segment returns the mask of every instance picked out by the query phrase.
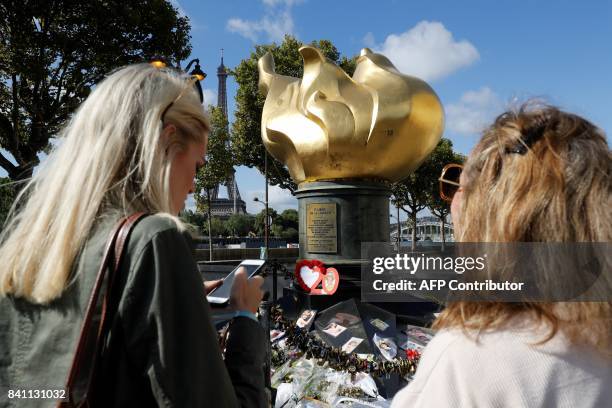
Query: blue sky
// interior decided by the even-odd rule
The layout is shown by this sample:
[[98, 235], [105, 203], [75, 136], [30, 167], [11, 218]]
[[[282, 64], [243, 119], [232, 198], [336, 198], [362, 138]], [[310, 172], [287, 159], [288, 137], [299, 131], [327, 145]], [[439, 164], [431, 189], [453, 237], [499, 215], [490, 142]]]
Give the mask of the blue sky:
[[[204, 83], [208, 103], [216, 103], [217, 82], [216, 71], [220, 58], [220, 49], [224, 48], [226, 66], [233, 67], [248, 56], [256, 43], [280, 42], [286, 32], [305, 42], [322, 39], [331, 40], [343, 55], [356, 55], [365, 45], [384, 54], [402, 71], [426, 79], [442, 100], [446, 113], [445, 137], [452, 139], [457, 150], [467, 154], [477, 140], [479, 129], [511, 104], [537, 97], [588, 118], [610, 135], [612, 128], [612, 1], [435, 1], [355, 0], [351, 1], [311, 0], [173, 0], [174, 5], [191, 19], [193, 57], [199, 57], [208, 76]], [[251, 199], [256, 195], [263, 196], [264, 179], [255, 169], [237, 168], [237, 178], [240, 190], [251, 213], [261, 209]], [[297, 206], [295, 199], [279, 189], [271, 188], [271, 205], [278, 210]], [[231, 76], [228, 80], [228, 99], [231, 122], [236, 88]]]
[[[356, 0], [352, 1], [308, 0], [250, 0], [196, 1], [178, 0], [177, 5], [191, 18], [193, 53], [204, 61], [204, 70], [209, 73], [205, 87], [216, 93], [216, 69], [219, 59], [220, 48], [224, 48], [226, 66], [235, 66], [252, 51], [255, 43], [281, 42], [285, 33], [291, 33], [304, 42], [321, 39], [330, 39], [343, 55], [355, 55], [366, 45], [385, 54], [400, 70], [426, 79], [441, 98], [446, 112], [445, 136], [452, 140], [457, 150], [467, 154], [478, 139], [479, 129], [510, 105], [531, 98], [540, 98], [586, 117], [610, 134], [612, 127], [612, 1], [432, 1]], [[259, 210], [252, 203], [252, 196], [263, 190], [263, 179], [255, 169], [239, 168], [237, 174], [240, 189], [251, 211]], [[280, 209], [296, 205], [294, 199], [278, 189], [272, 189], [271, 205]], [[230, 117], [234, 107], [235, 86], [230, 77], [228, 85]]]

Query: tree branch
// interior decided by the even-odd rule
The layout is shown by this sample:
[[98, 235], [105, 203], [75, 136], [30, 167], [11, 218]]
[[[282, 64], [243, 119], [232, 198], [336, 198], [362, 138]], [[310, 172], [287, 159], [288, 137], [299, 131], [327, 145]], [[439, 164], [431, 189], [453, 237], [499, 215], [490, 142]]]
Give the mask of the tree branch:
[[11, 162], [0, 152], [0, 166], [6, 170], [9, 175], [10, 178], [14, 178], [13, 177], [18, 171], [18, 167], [16, 166]]
[[[13, 109], [12, 110], [12, 131], [9, 135], [9, 139], [12, 150], [17, 154], [19, 147], [18, 131], [19, 133], [19, 108], [17, 90], [17, 76], [14, 74], [12, 74], [12, 81], [11, 85], [12, 89]], [[20, 162], [20, 157], [15, 157], [18, 163]]]
[[0, 112], [0, 136], [3, 132], [6, 135], [7, 139], [7, 141], [13, 131], [12, 125], [10, 119], [5, 115]]

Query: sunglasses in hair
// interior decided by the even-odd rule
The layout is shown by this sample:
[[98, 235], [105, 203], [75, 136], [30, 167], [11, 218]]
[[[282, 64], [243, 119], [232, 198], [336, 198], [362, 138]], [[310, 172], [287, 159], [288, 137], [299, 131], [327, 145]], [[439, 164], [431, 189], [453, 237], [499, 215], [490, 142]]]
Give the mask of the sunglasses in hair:
[[439, 180], [439, 189], [440, 197], [444, 200], [448, 202], [452, 201], [455, 194], [460, 188], [460, 184], [459, 182], [461, 173], [463, 169], [463, 165], [451, 163], [453, 164], [447, 164], [443, 169], [441, 175], [438, 180]]
[[[161, 121], [164, 122], [164, 118], [167, 112], [176, 102], [182, 98], [191, 87], [191, 86], [195, 86], [199, 97], [200, 103], [204, 103], [203, 96], [203, 92], [201, 87], [200, 82], [205, 76], [205, 74], [193, 73], [186, 80], [187, 84], [181, 91], [177, 97], [171, 102], [168, 105], [162, 112], [161, 117]], [[150, 64], [159, 69], [167, 69], [166, 64], [159, 61], [155, 61]]]
[[182, 97], [183, 97], [193, 84], [197, 84], [196, 87], [199, 91], [200, 99], [200, 103], [203, 103], [203, 98], [202, 93], [199, 86], [199, 80], [197, 76], [193, 75], [187, 79], [188, 85], [184, 87], [177, 97], [165, 108], [160, 117], [162, 122], [164, 121], [164, 117], [167, 112], [173, 105], [175, 103]]

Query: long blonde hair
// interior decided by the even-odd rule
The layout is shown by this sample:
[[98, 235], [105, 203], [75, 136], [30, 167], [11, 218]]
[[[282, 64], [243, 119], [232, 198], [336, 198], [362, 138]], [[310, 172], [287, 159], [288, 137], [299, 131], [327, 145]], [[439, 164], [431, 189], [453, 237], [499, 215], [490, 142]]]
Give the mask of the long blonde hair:
[[[2, 262], [0, 273], [0, 295], [22, 297], [33, 303], [44, 304], [61, 296], [70, 281], [74, 262], [98, 218], [113, 213], [128, 214], [138, 211], [171, 214], [170, 173], [172, 158], [192, 140], [203, 142], [210, 125], [195, 90], [186, 75], [172, 70], [160, 70], [148, 64], [137, 64], [117, 70], [97, 85], [91, 94], [81, 105], [59, 136], [60, 143], [19, 194], [0, 236], [0, 258]], [[178, 130], [170, 140], [160, 138], [164, 124], [175, 124]], [[162, 124], [162, 113], [172, 103], [171, 108], [165, 113]]]
[[[612, 242], [612, 157], [603, 132], [583, 118], [552, 107], [527, 103], [517, 110], [503, 113], [485, 133], [466, 162], [462, 179], [463, 192], [458, 223], [455, 227], [457, 242]], [[533, 303], [500, 303], [455, 302], [449, 305], [434, 324], [434, 328], [457, 327], [482, 332], [489, 329], [499, 329], [513, 317], [525, 312], [551, 328], [543, 340], [547, 341], [561, 330], [571, 342], [589, 344], [605, 354], [610, 355], [612, 324], [612, 307], [610, 302]]]

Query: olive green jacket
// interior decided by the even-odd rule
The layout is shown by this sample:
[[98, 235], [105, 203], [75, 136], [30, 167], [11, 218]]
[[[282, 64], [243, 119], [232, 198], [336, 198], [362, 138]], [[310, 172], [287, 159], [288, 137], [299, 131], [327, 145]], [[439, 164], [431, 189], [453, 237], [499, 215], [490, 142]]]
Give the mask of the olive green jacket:
[[[211, 319], [211, 311], [205, 297], [202, 280], [193, 258], [190, 243], [170, 218], [157, 215], [144, 218], [134, 228], [120, 267], [120, 284], [123, 288], [116, 316], [113, 321], [108, 339], [108, 353], [101, 370], [105, 375], [102, 379], [104, 392], [95, 396], [100, 406], [228, 407], [241, 406], [259, 407], [267, 404], [263, 368], [265, 352], [264, 332], [259, 323], [241, 316], [232, 323], [224, 362]], [[116, 221], [110, 218], [98, 223], [80, 254], [76, 266], [76, 278], [60, 299], [47, 306], [34, 305], [21, 299], [0, 297], [0, 406], [54, 406], [51, 400], [8, 399], [8, 390], [37, 390], [63, 388], [71, 364], [86, 306], [111, 228]]]

